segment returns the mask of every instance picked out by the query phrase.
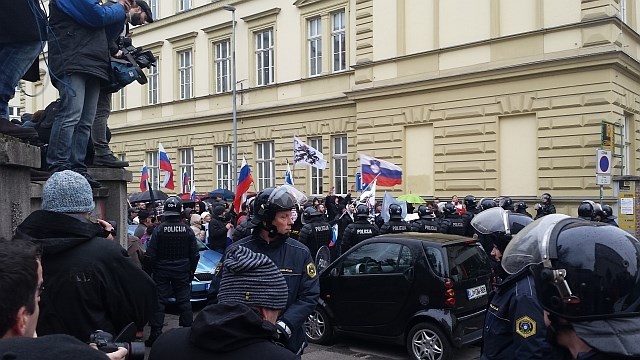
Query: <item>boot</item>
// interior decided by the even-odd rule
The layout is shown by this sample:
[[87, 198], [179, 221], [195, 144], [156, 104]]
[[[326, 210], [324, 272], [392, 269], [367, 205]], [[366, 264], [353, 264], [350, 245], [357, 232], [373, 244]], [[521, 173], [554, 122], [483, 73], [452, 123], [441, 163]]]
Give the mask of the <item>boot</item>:
[[144, 342], [146, 347], [152, 347], [155, 341], [159, 338], [162, 333], [162, 331], [154, 330], [152, 328], [149, 338]]
[[7, 119], [0, 119], [0, 134], [2, 134], [14, 137], [20, 139], [30, 140], [34, 140], [38, 139], [38, 134], [35, 129], [22, 127], [13, 123]]
[[51, 174], [49, 171], [45, 171], [36, 169], [30, 169], [31, 182], [32, 181], [45, 181], [49, 178]]
[[103, 155], [99, 155], [95, 154], [93, 161], [93, 166], [96, 167], [124, 168], [129, 166], [128, 162], [117, 159], [113, 154]]

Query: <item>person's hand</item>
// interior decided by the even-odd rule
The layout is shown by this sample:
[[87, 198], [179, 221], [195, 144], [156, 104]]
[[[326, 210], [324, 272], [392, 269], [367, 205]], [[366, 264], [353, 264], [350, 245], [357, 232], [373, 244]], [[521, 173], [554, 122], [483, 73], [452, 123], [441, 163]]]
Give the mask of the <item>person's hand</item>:
[[[112, 232], [114, 231], [114, 227], [108, 222], [104, 220], [98, 219], [97, 221], [102, 227], [105, 231]], [[111, 233], [110, 235], [108, 235], [107, 239], [111, 240], [115, 239], [114, 238]]]
[[131, 1], [127, 0], [119, 0], [118, 3], [119, 3], [124, 7], [125, 11], [125, 12], [129, 12], [129, 11], [131, 8], [133, 6]]
[[113, 57], [118, 58], [122, 58], [123, 54], [123, 51], [122, 50], [118, 50], [116, 54], [113, 55]]
[[228, 230], [234, 227], [231, 223], [227, 223], [226, 226], [226, 227]]
[[105, 354], [109, 357], [110, 360], [125, 360], [128, 353], [128, 352], [125, 348], [121, 347], [119, 347], [117, 351]]

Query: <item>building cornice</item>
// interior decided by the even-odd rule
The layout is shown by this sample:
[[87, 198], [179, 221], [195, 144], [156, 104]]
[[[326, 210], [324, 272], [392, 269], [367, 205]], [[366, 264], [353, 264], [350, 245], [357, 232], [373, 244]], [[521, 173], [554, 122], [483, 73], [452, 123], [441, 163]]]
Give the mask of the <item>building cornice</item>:
[[198, 32], [196, 31], [192, 31], [187, 33], [179, 35], [169, 38], [166, 39], [168, 42], [173, 43], [189, 39], [194, 38], [198, 35]]
[[250, 22], [263, 18], [271, 16], [274, 16], [280, 13], [281, 9], [281, 8], [276, 7], [274, 8], [257, 13], [241, 17], [242, 20], [246, 22]]

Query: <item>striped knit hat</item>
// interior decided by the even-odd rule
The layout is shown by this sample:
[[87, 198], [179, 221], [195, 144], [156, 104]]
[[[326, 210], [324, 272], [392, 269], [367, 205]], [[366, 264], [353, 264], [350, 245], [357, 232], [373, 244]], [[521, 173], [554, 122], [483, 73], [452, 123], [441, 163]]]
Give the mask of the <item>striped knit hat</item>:
[[279, 310], [283, 309], [287, 306], [288, 288], [284, 278], [274, 263], [264, 254], [254, 252], [245, 247], [236, 246], [228, 249], [223, 264], [223, 272], [218, 297], [218, 303], [242, 303], [249, 306], [256, 306]]

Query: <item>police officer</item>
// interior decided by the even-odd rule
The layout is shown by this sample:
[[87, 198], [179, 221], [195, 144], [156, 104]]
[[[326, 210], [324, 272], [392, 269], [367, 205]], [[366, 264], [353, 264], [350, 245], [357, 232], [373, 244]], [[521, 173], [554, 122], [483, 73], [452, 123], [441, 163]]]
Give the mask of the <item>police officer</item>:
[[247, 204], [247, 214], [245, 218], [235, 228], [233, 234], [233, 240], [234, 242], [251, 235], [254, 226], [253, 221], [254, 216], [253, 215], [253, 204], [254, 198], [251, 198]]
[[341, 247], [341, 253], [345, 252], [358, 243], [372, 237], [381, 234], [378, 228], [375, 224], [371, 224], [368, 220], [369, 214], [369, 208], [365, 204], [361, 204], [356, 207], [356, 217], [355, 222], [348, 225], [344, 232]]
[[411, 222], [411, 231], [417, 232], [428, 233], [440, 233], [440, 222], [436, 219], [435, 215], [431, 209], [425, 205], [419, 205], [418, 212], [419, 218]]
[[441, 229], [442, 233], [450, 234], [454, 234], [458, 235], [465, 236], [466, 230], [466, 225], [464, 220], [461, 215], [458, 214], [455, 207], [452, 203], [447, 203], [444, 207], [444, 218], [441, 222]]
[[477, 204], [476, 199], [473, 195], [468, 195], [464, 198], [463, 202], [465, 206], [466, 210], [464, 214], [462, 214], [462, 218], [464, 222], [465, 226], [465, 231], [464, 235], [468, 237], [472, 237], [475, 233], [474, 229], [471, 225], [471, 222], [474, 216], [480, 212], [481, 210], [477, 208]]
[[532, 218], [532, 215], [526, 210], [528, 207], [526, 203], [521, 201], [521, 202], [516, 203], [515, 207], [514, 208], [514, 212], [518, 213], [523, 214], [531, 218]]
[[308, 247], [314, 260], [318, 251], [323, 245], [328, 247], [332, 239], [332, 232], [331, 227], [325, 219], [324, 215], [311, 206], [308, 206], [303, 212], [303, 218], [305, 222], [300, 231], [299, 241]]
[[497, 206], [496, 202], [493, 199], [489, 198], [482, 198], [480, 202], [480, 211], [483, 211]]
[[[547, 217], [535, 223], [530, 230], [516, 235], [504, 255], [503, 266], [508, 273], [516, 273], [523, 270], [531, 274], [535, 282], [536, 296], [545, 312], [551, 340], [566, 354], [565, 358], [599, 360], [638, 358], [640, 354], [640, 342], [637, 337], [640, 332], [640, 256], [640, 244], [637, 239], [621, 229], [603, 224], [554, 214], [559, 220], [545, 221]], [[539, 332], [537, 327], [520, 330], [530, 334]]]
[[391, 204], [388, 209], [390, 217], [390, 220], [383, 225], [380, 229], [380, 234], [395, 233], [401, 233], [410, 231], [411, 225], [402, 219], [402, 209], [400, 205], [396, 204]]
[[[527, 268], [514, 273], [510, 272], [505, 267], [506, 278], [499, 284], [490, 300], [485, 319], [481, 360], [498, 359], [544, 359], [551, 358], [552, 349], [546, 338], [547, 334], [542, 307], [537, 297], [534, 278]], [[505, 249], [513, 234], [524, 228], [522, 221], [533, 221], [526, 216], [509, 212], [501, 208], [497, 208], [480, 213], [474, 220], [474, 225], [481, 232], [482, 223], [489, 224], [495, 223], [504, 226], [506, 221], [496, 221], [507, 218], [506, 225], [503, 231], [494, 232], [495, 238], [493, 255], [495, 260], [503, 264], [508, 256]], [[488, 232], [494, 230], [488, 225]]]
[[590, 200], [585, 200], [578, 206], [578, 217], [585, 220], [593, 221], [597, 221], [596, 217], [601, 211], [600, 205]]
[[602, 213], [603, 215], [600, 221], [607, 224], [618, 227], [618, 225], [615, 220], [616, 216], [614, 215], [613, 214], [613, 210], [611, 206], [606, 204], [602, 206]]
[[191, 283], [200, 257], [195, 235], [189, 226], [181, 222], [182, 204], [178, 197], [173, 196], [165, 200], [163, 207], [164, 221], [154, 229], [146, 252], [152, 272], [152, 276], [157, 286], [158, 294], [158, 302], [156, 310], [150, 321], [151, 333], [145, 345], [150, 347], [161, 334], [164, 321], [165, 307], [171, 295], [175, 296], [178, 309], [180, 313], [179, 325], [185, 327], [192, 326], [193, 316], [190, 300], [191, 292]]
[[556, 209], [552, 202], [552, 196], [548, 193], [543, 193], [540, 199], [540, 203], [536, 204], [534, 208], [536, 210], [536, 214], [533, 220], [536, 220], [541, 217], [551, 214], [556, 214]]
[[500, 199], [499, 206], [504, 209], [507, 210], [512, 211], [514, 210], [513, 203], [512, 199], [509, 197], [504, 197]]
[[[293, 222], [291, 218], [291, 210], [295, 208], [295, 198], [283, 187], [265, 188], [254, 200], [254, 221], [255, 225], [252, 235], [233, 243], [229, 247], [244, 246], [255, 252], [265, 254], [274, 262], [284, 276], [288, 287], [288, 299], [286, 308], [277, 320], [276, 325], [280, 339], [288, 349], [297, 354], [302, 354], [303, 350], [306, 345], [305, 335], [303, 327], [308, 316], [312, 314], [319, 299], [320, 289], [315, 265], [308, 248], [300, 242], [288, 237]], [[211, 292], [214, 293], [218, 290], [221, 273], [222, 260], [215, 272], [215, 276], [211, 286]]]

